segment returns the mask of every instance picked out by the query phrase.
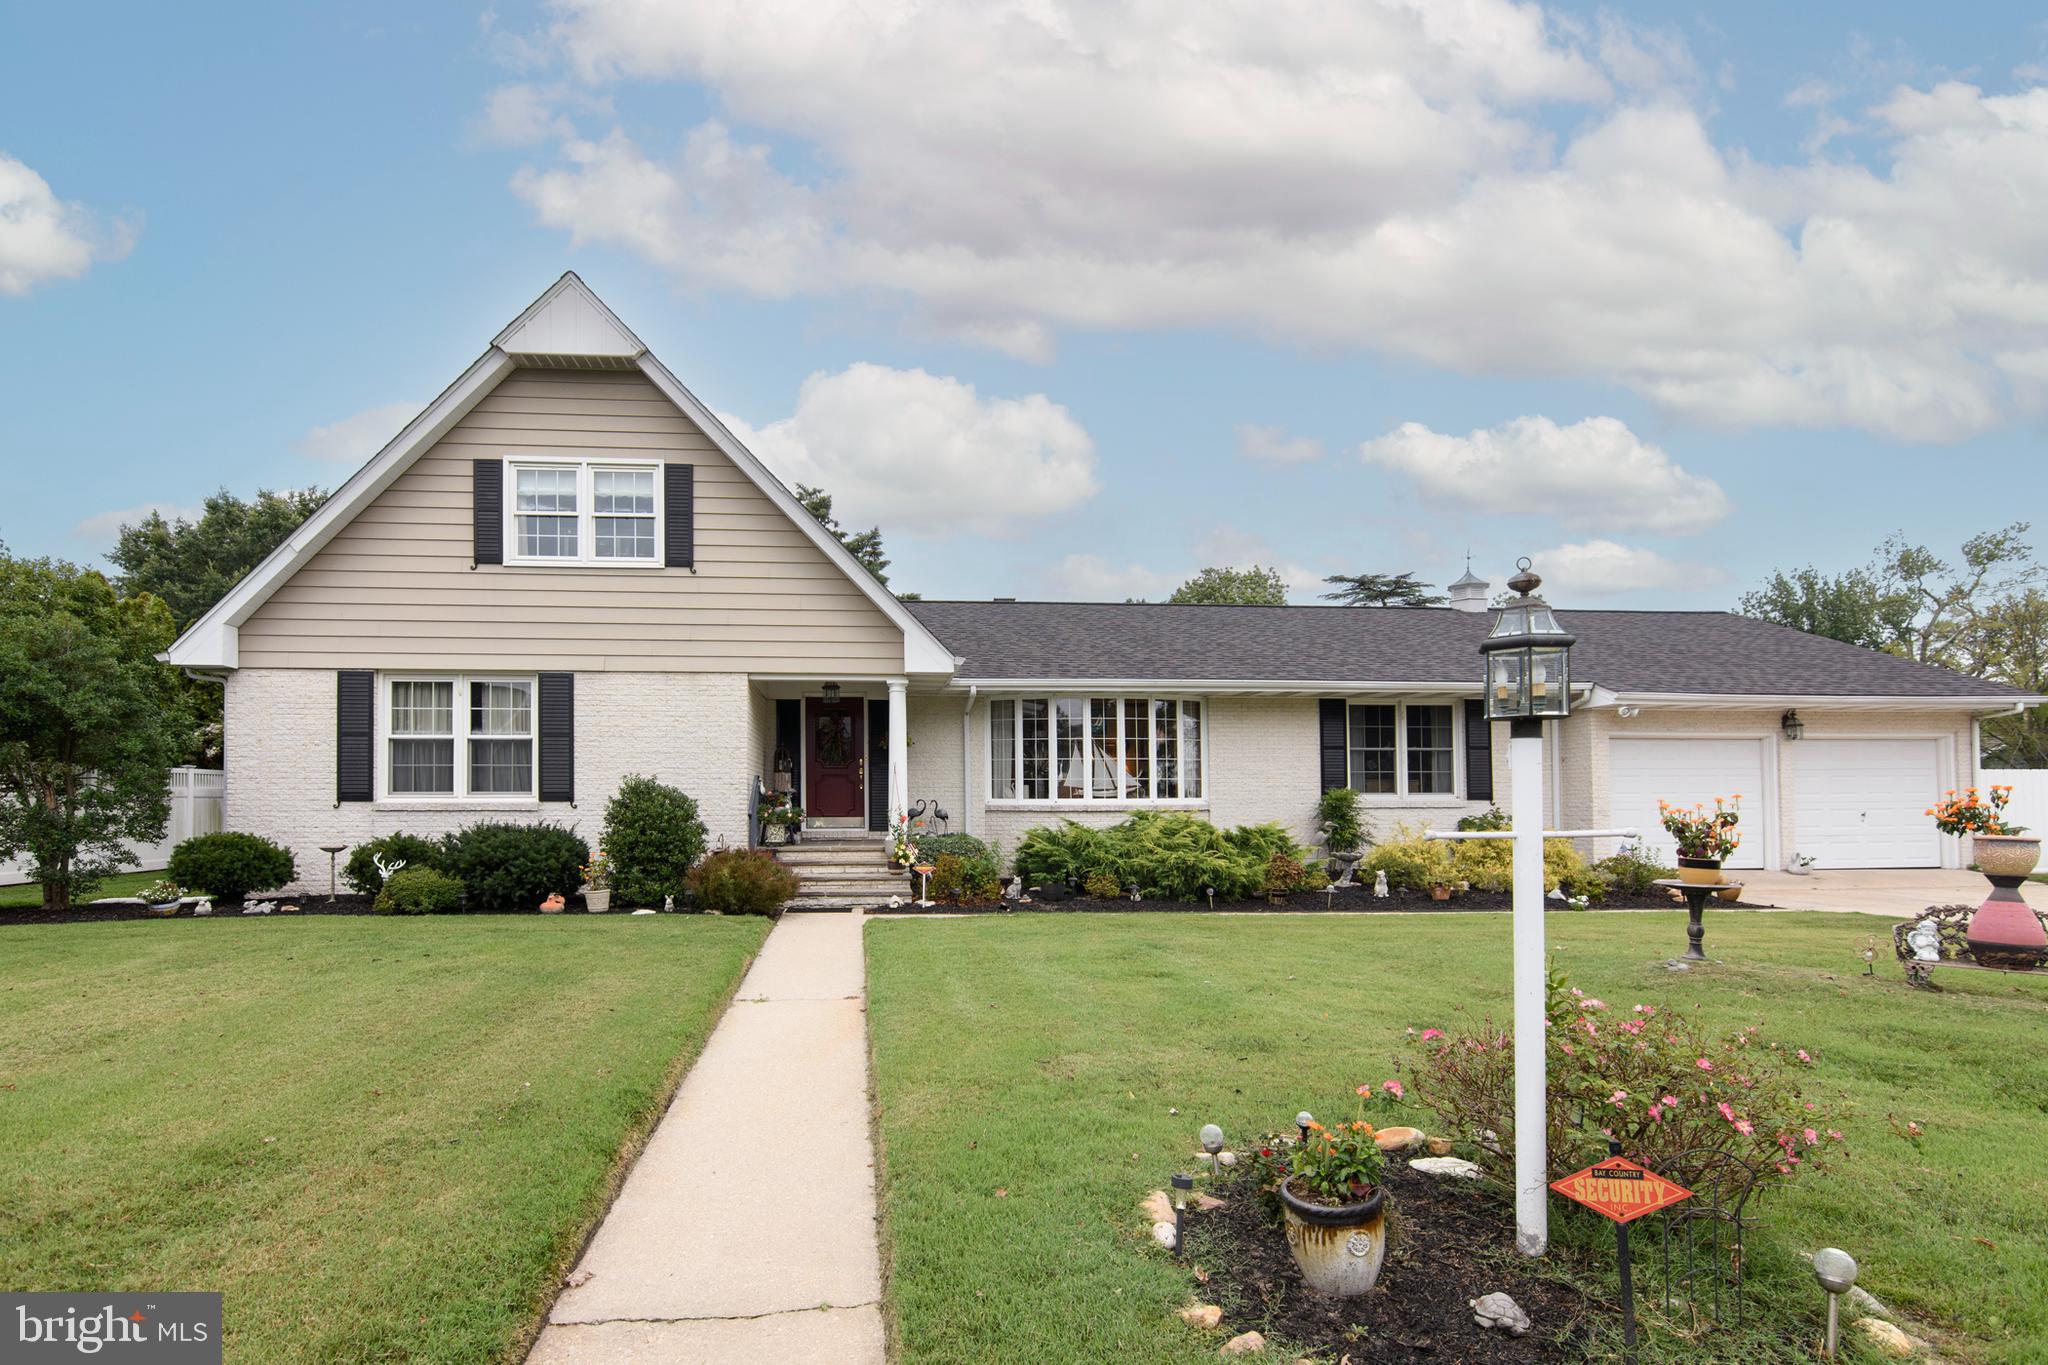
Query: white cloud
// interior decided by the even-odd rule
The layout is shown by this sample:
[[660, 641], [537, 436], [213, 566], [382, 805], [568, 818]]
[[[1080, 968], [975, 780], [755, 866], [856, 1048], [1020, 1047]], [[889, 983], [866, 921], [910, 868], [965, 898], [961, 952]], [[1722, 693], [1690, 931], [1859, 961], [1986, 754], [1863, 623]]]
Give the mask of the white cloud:
[[1119, 566], [1096, 553], [1078, 553], [1065, 556], [1045, 571], [1044, 580], [1050, 598], [1086, 601], [1120, 601], [1130, 598], [1157, 600], [1169, 595], [1187, 576], [1156, 571], [1134, 563]]
[[1285, 464], [1313, 462], [1322, 458], [1324, 451], [1320, 441], [1309, 437], [1289, 437], [1283, 427], [1245, 423], [1235, 427], [1239, 455], [1254, 460]]
[[1818, 126], [1806, 160], [1773, 167], [1715, 145], [1694, 99], [1691, 57], [1670, 36], [1608, 22], [1594, 32], [1525, 2], [1382, 0], [1334, 9], [1311, 0], [1172, 7], [932, 4], [893, 8], [794, 0], [715, 0], [675, 7], [634, 0], [563, 0], [558, 22], [535, 42], [592, 91], [623, 79], [684, 81], [707, 90], [721, 118], [674, 132], [674, 152], [624, 133], [571, 138], [513, 182], [543, 224], [634, 251], [688, 282], [776, 297], [847, 295], [909, 306], [917, 323], [1027, 357], [1046, 356], [1059, 329], [1227, 328], [1318, 346], [1355, 345], [1462, 371], [1579, 378], [1621, 384], [1699, 423], [1855, 427], [1906, 439], [1951, 440], [2001, 423], [2022, 407], [1986, 356], [2048, 340], [2048, 260], [2036, 224], [2048, 218], [2048, 88], [1999, 97], [1956, 83], [1902, 92], [1877, 111], [1875, 167], [1822, 156], [1840, 120]]
[[541, 85], [517, 81], [490, 91], [480, 114], [470, 123], [470, 141], [480, 145], [511, 147], [531, 146], [553, 140], [575, 139], [576, 129], [569, 112], [606, 115], [613, 113], [610, 100], [595, 97], [581, 88], [561, 83]]
[[82, 204], [59, 200], [43, 177], [21, 161], [0, 150], [0, 295], [20, 296], [45, 283], [82, 277], [94, 261], [119, 259], [131, 249], [138, 229], [134, 220], [104, 218]]
[[1571, 527], [1604, 528], [1621, 527], [1664, 532], [1700, 531], [1729, 512], [1729, 499], [1713, 480], [1686, 471], [1655, 445], [1644, 442], [1617, 418], [1591, 417], [1564, 427], [1543, 416], [1526, 416], [1460, 436], [1439, 433], [1412, 421], [1359, 447], [1362, 460], [1405, 476], [1429, 500], [1488, 513], [1550, 516]]
[[1575, 599], [1600, 598], [1637, 590], [1692, 591], [1720, 586], [1729, 580], [1726, 572], [1711, 565], [1675, 562], [1648, 548], [1626, 545], [1610, 540], [1597, 540], [1559, 545], [1531, 557], [1534, 568], [1543, 580], [1542, 595], [1554, 605], [1568, 610]]
[[1290, 593], [1297, 596], [1323, 588], [1325, 573], [1282, 557], [1263, 536], [1219, 523], [1194, 539], [1192, 547], [1198, 566], [1245, 569], [1257, 566], [1275, 570]]
[[422, 403], [398, 402], [364, 410], [328, 425], [314, 427], [292, 447], [300, 454], [315, 459], [356, 464], [364, 463], [402, 430], [424, 408]]
[[1009, 538], [1025, 533], [1030, 523], [1084, 504], [1098, 491], [1094, 442], [1068, 411], [1041, 393], [1013, 399], [984, 399], [966, 382], [925, 372], [858, 363], [836, 374], [814, 373], [803, 383], [793, 415], [758, 427], [722, 416], [734, 433], [785, 480], [819, 486], [833, 494], [835, 516], [848, 527], [882, 524], [889, 533], [940, 539], [964, 533]]
[[152, 513], [158, 513], [168, 521], [195, 520], [203, 513], [204, 508], [165, 502], [151, 502], [127, 508], [107, 511], [88, 516], [75, 523], [71, 530], [73, 537], [92, 546], [110, 548], [114, 545], [122, 528], [143, 521]]

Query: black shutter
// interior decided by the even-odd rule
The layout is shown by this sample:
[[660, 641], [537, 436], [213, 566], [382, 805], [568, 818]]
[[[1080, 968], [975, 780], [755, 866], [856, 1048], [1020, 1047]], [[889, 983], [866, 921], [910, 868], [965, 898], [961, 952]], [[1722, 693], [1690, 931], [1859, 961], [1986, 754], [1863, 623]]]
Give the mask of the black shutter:
[[670, 463], [664, 466], [664, 507], [665, 529], [664, 562], [666, 567], [694, 568], [694, 465]]
[[1347, 704], [1341, 699], [1326, 698], [1319, 701], [1320, 771], [1321, 790], [1325, 792], [1348, 786]]
[[375, 674], [368, 670], [342, 670], [337, 673], [337, 711], [336, 802], [368, 802], [374, 799], [374, 730]]
[[803, 782], [804, 742], [805, 738], [801, 719], [803, 702], [793, 699], [778, 699], [775, 704], [775, 742], [777, 747], [788, 752], [792, 762], [791, 781], [796, 804], [802, 807], [805, 799]]
[[1482, 700], [1467, 700], [1463, 702], [1464, 714], [1467, 800], [1491, 801], [1493, 797], [1491, 722], [1486, 719]]
[[550, 672], [538, 675], [539, 700], [538, 705], [539, 782], [538, 799], [544, 802], [575, 802], [574, 763], [574, 673]]
[[867, 703], [868, 735], [867, 790], [868, 806], [868, 828], [872, 831], [887, 832], [890, 807], [888, 757], [888, 703], [881, 700], [871, 700]]
[[473, 563], [477, 565], [501, 565], [504, 561], [503, 535], [504, 531], [503, 500], [504, 478], [502, 460], [476, 458], [473, 462]]

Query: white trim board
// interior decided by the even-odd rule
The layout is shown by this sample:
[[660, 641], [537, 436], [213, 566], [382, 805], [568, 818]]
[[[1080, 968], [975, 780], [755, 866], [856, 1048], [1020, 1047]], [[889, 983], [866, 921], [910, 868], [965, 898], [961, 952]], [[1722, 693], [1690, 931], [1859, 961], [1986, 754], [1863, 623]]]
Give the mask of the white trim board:
[[714, 444], [903, 634], [905, 672], [950, 676], [959, 662], [925, 626], [798, 503], [793, 495], [645, 346], [573, 272], [567, 272], [498, 334], [491, 347], [340, 488], [301, 526], [160, 656], [164, 662], [184, 668], [232, 669], [238, 666], [238, 630], [284, 582], [522, 363], [638, 370], [705, 432]]

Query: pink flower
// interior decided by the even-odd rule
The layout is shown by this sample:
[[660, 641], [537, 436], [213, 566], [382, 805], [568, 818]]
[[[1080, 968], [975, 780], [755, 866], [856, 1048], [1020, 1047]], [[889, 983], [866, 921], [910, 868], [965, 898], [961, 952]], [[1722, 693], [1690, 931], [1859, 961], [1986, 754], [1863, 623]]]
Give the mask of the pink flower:
[[1581, 1001], [1582, 1007], [1592, 1011], [1600, 1011], [1608, 1008], [1607, 1003], [1600, 999], [1588, 997]]
[[1831, 1128], [1826, 1133], [1831, 1140], [1839, 1141], [1843, 1140], [1843, 1136], [1840, 1130]]
[[1582, 1017], [1579, 1022], [1583, 1025], [1589, 1037], [1597, 1037], [1597, 1027], [1590, 1019]]
[[1745, 1136], [1749, 1136], [1753, 1134], [1753, 1126], [1748, 1120], [1740, 1120], [1735, 1122], [1735, 1127], [1738, 1132]]
[[1623, 1020], [1620, 1026], [1623, 1031], [1631, 1035], [1640, 1034], [1645, 1026], [1641, 1020]]
[[1819, 1140], [1819, 1135], [1814, 1128], [1808, 1127], [1804, 1129], [1802, 1136], [1804, 1143], [1809, 1146], [1817, 1144]]
[[1718, 1110], [1724, 1119], [1732, 1123], [1736, 1122], [1736, 1117], [1731, 1104], [1727, 1101], [1722, 1101], [1717, 1105]]
[[1702, 1057], [1697, 1060], [1696, 1066], [1703, 1071], [1710, 1072], [1714, 1070], [1714, 1065], [1712, 1061], [1706, 1058]]
[[1777, 1168], [1781, 1174], [1788, 1175], [1792, 1174], [1790, 1166], [1779, 1162]]
[[1617, 1108], [1621, 1107], [1622, 1102], [1628, 1098], [1628, 1092], [1621, 1089], [1616, 1089], [1610, 1098], [1609, 1102]]
[[1797, 1050], [1796, 1054], [1799, 1060], [1803, 1063], [1810, 1063], [1812, 1059], [1807, 1051], [1804, 1048]]
[[1382, 1083], [1381, 1089], [1390, 1094], [1397, 1100], [1404, 1098], [1405, 1092], [1401, 1082], [1396, 1079], [1388, 1079]]
[[1662, 1106], [1654, 1102], [1649, 1105], [1647, 1112], [1649, 1118], [1653, 1121], [1657, 1121], [1661, 1120]]
[[1567, 1055], [1575, 1055], [1572, 1046], [1568, 1043], [1560, 1043], [1559, 1048]]
[[1445, 1036], [1441, 1030], [1433, 1027], [1424, 1030], [1420, 1036], [1422, 1041], [1428, 1041]]
[[1676, 1108], [1679, 1104], [1678, 1099], [1674, 1096], [1667, 1094], [1661, 1098], [1660, 1102], [1664, 1107], [1671, 1108]]

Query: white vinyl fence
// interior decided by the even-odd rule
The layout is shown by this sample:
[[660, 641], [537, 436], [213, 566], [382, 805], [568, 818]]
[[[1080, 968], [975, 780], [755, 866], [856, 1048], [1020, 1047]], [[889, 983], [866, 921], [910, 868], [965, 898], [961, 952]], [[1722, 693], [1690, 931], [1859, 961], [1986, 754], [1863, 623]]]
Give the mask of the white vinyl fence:
[[[169, 781], [171, 808], [165, 839], [157, 843], [132, 845], [126, 870], [157, 870], [166, 866], [172, 848], [188, 837], [221, 831], [226, 776], [220, 770], [180, 767], [171, 769]], [[31, 878], [26, 860], [0, 862], [0, 885], [23, 883]]]
[[2048, 833], [2048, 769], [1996, 769], [1987, 767], [1979, 770], [1981, 786], [2009, 785], [2013, 788], [2006, 814], [2009, 823], [2026, 827], [2030, 833]]

